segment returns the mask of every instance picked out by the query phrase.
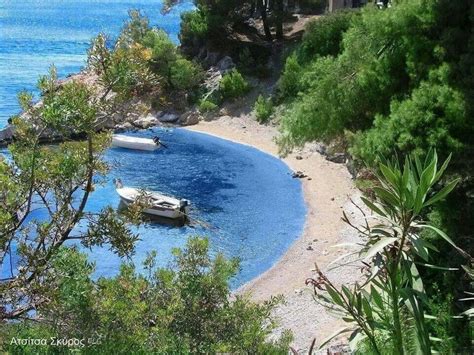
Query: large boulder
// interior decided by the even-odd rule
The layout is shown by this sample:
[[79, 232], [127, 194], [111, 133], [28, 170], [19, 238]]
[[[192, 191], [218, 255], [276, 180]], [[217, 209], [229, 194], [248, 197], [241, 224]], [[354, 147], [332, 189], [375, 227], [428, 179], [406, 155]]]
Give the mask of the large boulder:
[[159, 121], [155, 116], [151, 115], [146, 115], [148, 116], [142, 116], [133, 122], [132, 123], [135, 127], [143, 129], [146, 129], [156, 125], [160, 122]]
[[1, 130], [0, 131], [0, 141], [10, 141], [13, 139], [14, 131], [13, 127], [12, 125], [8, 125], [7, 127]]
[[132, 130], [135, 128], [130, 122], [126, 122], [122, 124], [117, 126], [116, 127], [114, 131], [116, 133], [121, 133]]
[[326, 160], [330, 161], [335, 163], [342, 164], [346, 162], [346, 154], [344, 153], [331, 153], [326, 156]]
[[236, 66], [231, 57], [227, 56], [226, 56], [222, 58], [216, 65], [219, 71], [219, 72], [223, 74], [228, 72], [235, 68]]
[[219, 59], [220, 55], [218, 52], [208, 51], [207, 50], [206, 55], [203, 61], [203, 65], [208, 67], [215, 66]]
[[180, 125], [185, 126], [194, 125], [198, 123], [201, 119], [202, 117], [198, 110], [190, 110], [192, 111], [187, 111], [187, 112], [180, 116], [179, 123]]
[[115, 128], [117, 124], [113, 117], [114, 116], [108, 116], [108, 117], [101, 121], [100, 124], [100, 128], [107, 129], [113, 129]]
[[158, 119], [160, 122], [167, 123], [175, 123], [180, 117], [178, 114], [169, 112], [161, 115]]

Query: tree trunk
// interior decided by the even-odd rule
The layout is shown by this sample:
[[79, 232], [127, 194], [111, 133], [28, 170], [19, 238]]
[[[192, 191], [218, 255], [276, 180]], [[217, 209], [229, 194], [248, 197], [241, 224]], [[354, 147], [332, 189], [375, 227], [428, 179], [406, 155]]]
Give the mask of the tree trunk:
[[265, 36], [268, 42], [273, 40], [273, 36], [272, 35], [268, 24], [267, 13], [268, 0], [259, 0], [258, 5], [259, 3], [261, 16], [262, 19]]
[[283, 39], [283, 0], [277, 0], [275, 1], [276, 9], [275, 7], [276, 29], [276, 37], [279, 41]]

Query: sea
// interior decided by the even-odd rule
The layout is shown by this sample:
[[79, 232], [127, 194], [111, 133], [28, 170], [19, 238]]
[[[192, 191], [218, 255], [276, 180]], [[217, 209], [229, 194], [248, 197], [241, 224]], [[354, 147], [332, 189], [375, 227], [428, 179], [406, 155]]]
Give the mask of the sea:
[[[147, 137], [158, 135], [167, 147], [153, 152], [145, 152], [114, 148], [109, 149], [105, 157], [112, 168], [109, 175], [95, 190], [87, 205], [87, 211], [96, 212], [107, 206], [120, 208], [120, 201], [112, 180], [119, 177], [125, 185], [157, 191], [191, 201], [190, 224], [179, 226], [149, 221], [133, 231], [141, 235], [131, 259], [122, 259], [112, 252], [107, 245], [90, 249], [78, 246], [96, 266], [95, 277], [109, 277], [117, 274], [122, 262], [133, 262], [139, 270], [143, 270], [142, 263], [150, 251], [157, 251], [158, 266], [173, 266], [172, 249], [184, 247], [190, 235], [209, 238], [212, 256], [219, 253], [240, 259], [240, 272], [231, 280], [231, 286], [235, 288], [257, 276], [272, 266], [302, 232], [306, 214], [306, 209], [300, 180], [292, 178], [290, 169], [281, 160], [248, 146], [235, 143], [208, 135], [179, 128], [155, 128], [126, 134]], [[37, 78], [46, 72], [51, 64], [55, 64], [61, 78], [76, 72], [84, 66], [86, 52], [92, 37], [101, 31], [113, 38], [117, 36], [130, 9], [138, 9], [148, 16], [152, 25], [162, 27], [177, 43], [181, 12], [192, 10], [192, 2], [180, 2], [167, 14], [161, 14], [161, 1], [77, 0], [35, 0], [12, 1], [0, 0], [0, 127], [6, 125], [8, 117], [20, 111], [15, 99], [20, 90], [34, 90]], [[29, 221], [45, 219], [46, 211], [39, 209], [30, 216]], [[1, 268], [1, 276], [6, 277], [11, 272], [9, 259]], [[12, 264], [16, 264], [17, 258], [13, 249]], [[9, 155], [7, 150], [0, 150], [0, 154]]]

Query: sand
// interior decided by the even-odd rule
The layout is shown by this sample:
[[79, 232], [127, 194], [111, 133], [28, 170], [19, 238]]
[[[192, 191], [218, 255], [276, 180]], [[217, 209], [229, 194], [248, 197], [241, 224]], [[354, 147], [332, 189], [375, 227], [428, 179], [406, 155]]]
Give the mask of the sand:
[[[344, 164], [336, 164], [328, 161], [316, 151], [315, 145], [308, 145], [301, 149], [282, 159], [293, 171], [301, 171], [310, 177], [301, 179], [307, 210], [306, 222], [303, 233], [271, 268], [261, 275], [241, 287], [237, 292], [250, 294], [255, 301], [267, 300], [273, 295], [284, 295], [286, 302], [275, 310], [274, 314], [280, 323], [280, 328], [275, 332], [276, 336], [284, 329], [290, 329], [294, 335], [294, 341], [292, 345], [296, 350], [303, 351], [307, 349], [315, 337], [317, 345], [344, 324], [339, 320], [335, 319], [313, 300], [312, 289], [305, 286], [305, 279], [314, 276], [314, 262], [324, 271], [331, 261], [346, 251], [333, 246], [340, 243], [357, 240], [357, 235], [341, 220], [343, 208], [350, 215], [359, 218], [358, 211], [350, 202], [350, 198], [358, 200], [359, 194]], [[274, 126], [258, 124], [250, 114], [243, 114], [236, 117], [224, 116], [212, 121], [203, 121], [187, 129], [213, 135], [236, 142], [249, 145], [278, 158], [278, 148], [273, 138], [279, 133]], [[332, 280], [339, 284], [354, 282], [361, 273], [352, 265], [327, 272]]]

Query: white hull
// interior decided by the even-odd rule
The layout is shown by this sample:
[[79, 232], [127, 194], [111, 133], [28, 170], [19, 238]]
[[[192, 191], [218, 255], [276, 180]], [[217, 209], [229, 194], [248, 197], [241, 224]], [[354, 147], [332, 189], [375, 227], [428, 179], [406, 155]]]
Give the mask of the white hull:
[[122, 135], [113, 135], [112, 140], [112, 146], [115, 147], [138, 150], [153, 151], [160, 147], [151, 139], [138, 137], [134, 137]]
[[151, 207], [144, 210], [143, 212], [150, 215], [158, 216], [172, 219], [185, 218], [188, 212], [188, 202], [185, 200], [179, 200], [175, 198], [153, 192], [146, 191], [145, 194], [141, 191], [137, 189], [128, 187], [123, 187], [116, 189], [123, 202], [127, 205], [134, 202], [138, 198], [142, 196], [150, 201]]

